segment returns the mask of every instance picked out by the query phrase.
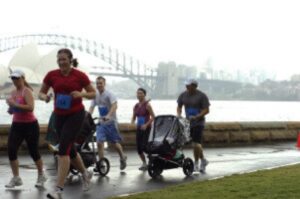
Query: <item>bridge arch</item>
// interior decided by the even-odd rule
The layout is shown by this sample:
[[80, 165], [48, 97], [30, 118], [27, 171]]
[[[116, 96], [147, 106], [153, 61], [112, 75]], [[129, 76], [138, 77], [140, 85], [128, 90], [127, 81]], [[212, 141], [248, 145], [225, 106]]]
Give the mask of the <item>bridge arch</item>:
[[[30, 42], [33, 42], [39, 45], [49, 45], [60, 46], [69, 48], [92, 55], [111, 65], [117, 71], [121, 72], [121, 74], [115, 74], [112, 76], [119, 76], [126, 77], [131, 79], [139, 85], [147, 89], [151, 93], [155, 90], [157, 81], [156, 79], [157, 73], [155, 69], [151, 67], [141, 63], [139, 60], [127, 55], [123, 52], [121, 52], [117, 49], [112, 48], [96, 41], [78, 37], [60, 34], [27, 34], [25, 35], [19, 35], [8, 37], [0, 38], [0, 53], [24, 46]], [[97, 75], [101, 74], [93, 72], [90, 74]], [[104, 73], [100, 75], [108, 75]]]

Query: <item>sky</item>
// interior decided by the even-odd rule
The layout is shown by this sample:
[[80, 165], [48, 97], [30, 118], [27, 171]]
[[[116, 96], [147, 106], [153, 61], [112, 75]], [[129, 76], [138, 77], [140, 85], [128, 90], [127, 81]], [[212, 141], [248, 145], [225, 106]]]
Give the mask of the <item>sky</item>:
[[168, 0], [69, 0], [63, 1], [59, 0], [1, 0], [1, 7], [0, 18], [1, 22], [0, 37], [6, 35], [15, 35], [27, 33], [60, 33], [72, 35], [99, 41], [125, 52], [144, 62], [154, 66], [161, 61], [174, 61], [179, 64], [193, 65], [199, 67], [204, 67], [208, 59], [212, 60], [212, 66], [217, 69], [232, 70], [238, 69], [245, 71], [252, 69], [260, 69], [270, 73], [275, 73], [278, 79], [288, 79], [290, 75], [300, 73], [300, 1], [294, 0]]

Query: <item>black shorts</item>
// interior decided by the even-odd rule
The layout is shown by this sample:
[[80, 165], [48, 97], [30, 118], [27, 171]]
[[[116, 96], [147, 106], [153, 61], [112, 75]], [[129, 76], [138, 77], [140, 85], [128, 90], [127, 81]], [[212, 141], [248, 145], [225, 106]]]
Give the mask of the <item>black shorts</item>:
[[75, 158], [77, 154], [76, 150], [74, 146], [74, 143], [76, 139], [79, 134], [83, 124], [85, 116], [85, 112], [86, 111], [82, 110], [80, 112], [74, 113], [70, 115], [55, 115], [55, 126], [59, 139], [59, 155], [69, 155], [71, 159]]
[[146, 152], [146, 147], [148, 140], [148, 139], [150, 132], [150, 128], [148, 128], [145, 130], [138, 129], [136, 133], [136, 142], [137, 150], [138, 154], [143, 154], [141, 153]]
[[198, 143], [201, 144], [202, 142], [203, 133], [204, 127], [203, 125], [196, 125], [198, 126], [191, 127], [190, 131], [191, 139], [192, 137], [192, 142]]

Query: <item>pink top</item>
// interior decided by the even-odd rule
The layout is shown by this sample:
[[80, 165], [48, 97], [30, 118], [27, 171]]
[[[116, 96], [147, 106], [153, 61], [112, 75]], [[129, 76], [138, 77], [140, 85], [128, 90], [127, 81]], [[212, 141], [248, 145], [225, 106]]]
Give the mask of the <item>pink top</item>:
[[[147, 108], [148, 102], [149, 101], [144, 101], [146, 102], [140, 103], [138, 102], [134, 107], [134, 112], [137, 117], [138, 121], [138, 127], [139, 129], [141, 125], [145, 124], [149, 121], [150, 117], [150, 114]], [[139, 119], [143, 118], [142, 121]]]
[[[25, 111], [15, 108], [13, 108], [13, 122], [19, 122], [26, 123], [33, 122], [37, 120], [32, 111]], [[25, 94], [24, 96], [25, 91], [28, 92], [32, 92], [27, 88], [25, 86], [20, 95], [20, 92], [17, 92], [12, 95], [12, 97], [18, 104], [22, 104], [25, 105], [26, 103], [25, 98]]]

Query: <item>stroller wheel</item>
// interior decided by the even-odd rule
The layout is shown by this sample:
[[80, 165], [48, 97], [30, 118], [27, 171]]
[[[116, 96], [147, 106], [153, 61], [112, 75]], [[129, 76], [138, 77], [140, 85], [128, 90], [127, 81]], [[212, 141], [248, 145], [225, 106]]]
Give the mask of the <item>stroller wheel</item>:
[[76, 169], [71, 165], [70, 164], [70, 168], [69, 171], [74, 175], [78, 175], [79, 173], [80, 172]]
[[194, 170], [194, 165], [193, 160], [189, 158], [185, 158], [183, 162], [183, 166], [182, 164], [184, 174], [187, 176], [191, 176]]
[[96, 164], [96, 167], [98, 171], [101, 176], [105, 176], [109, 173], [110, 167], [110, 163], [108, 159], [104, 157], [105, 158], [101, 158]]
[[163, 171], [163, 166], [160, 160], [158, 159], [153, 159], [149, 161], [148, 170], [148, 174], [153, 178], [155, 178], [160, 175]]

